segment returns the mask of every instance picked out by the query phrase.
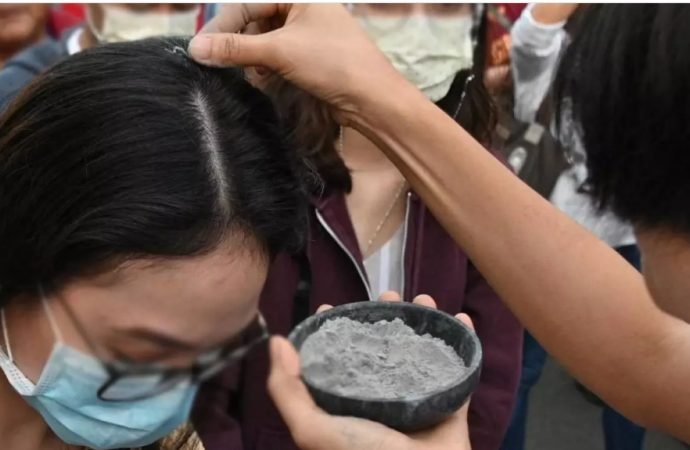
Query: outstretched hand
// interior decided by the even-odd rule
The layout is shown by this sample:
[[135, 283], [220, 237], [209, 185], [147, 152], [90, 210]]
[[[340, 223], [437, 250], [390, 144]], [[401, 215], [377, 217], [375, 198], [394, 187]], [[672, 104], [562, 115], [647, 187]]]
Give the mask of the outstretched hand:
[[404, 89], [417, 92], [392, 66], [342, 5], [336, 4], [226, 4], [213, 20], [208, 23], [190, 43], [189, 52], [192, 58], [203, 64], [225, 67], [232, 66], [259, 67], [279, 75], [330, 104], [334, 109], [334, 113], [341, 122], [348, 123], [367, 102], [374, 101], [381, 92], [392, 89]]

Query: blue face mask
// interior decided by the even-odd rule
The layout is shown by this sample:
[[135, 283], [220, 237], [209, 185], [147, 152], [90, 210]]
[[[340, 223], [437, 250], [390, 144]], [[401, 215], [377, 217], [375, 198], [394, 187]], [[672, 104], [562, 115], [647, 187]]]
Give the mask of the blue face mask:
[[[96, 450], [139, 447], [150, 444], [164, 437], [188, 420], [197, 388], [197, 384], [183, 383], [170, 390], [153, 397], [135, 401], [110, 402], [99, 399], [97, 393], [99, 389], [108, 379], [108, 375], [99, 360], [64, 344], [48, 307], [44, 302], [57, 341], [37, 383], [30, 381], [13, 362], [4, 312], [0, 311], [6, 354], [0, 350], [0, 367], [13, 387], [43, 418], [56, 435], [67, 444], [90, 447]], [[147, 383], [154, 387], [159, 380], [156, 376], [130, 380], [132, 391], [141, 392]], [[126, 390], [129, 386], [125, 385], [117, 388]]]

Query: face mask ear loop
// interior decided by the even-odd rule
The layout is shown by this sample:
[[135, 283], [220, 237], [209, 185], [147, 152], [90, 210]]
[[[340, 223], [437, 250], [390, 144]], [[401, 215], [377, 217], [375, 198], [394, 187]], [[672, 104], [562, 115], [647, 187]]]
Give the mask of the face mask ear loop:
[[5, 310], [0, 308], [0, 318], [3, 331], [4, 344], [6, 348], [8, 357], [10, 362], [14, 362], [10, 343], [9, 338], [9, 334], [6, 322]]
[[60, 342], [64, 342], [63, 337], [60, 331], [52, 311], [49, 305], [44, 293], [43, 288], [39, 286], [39, 291], [41, 298], [42, 305], [46, 314], [52, 330], [54, 334], [57, 341]]

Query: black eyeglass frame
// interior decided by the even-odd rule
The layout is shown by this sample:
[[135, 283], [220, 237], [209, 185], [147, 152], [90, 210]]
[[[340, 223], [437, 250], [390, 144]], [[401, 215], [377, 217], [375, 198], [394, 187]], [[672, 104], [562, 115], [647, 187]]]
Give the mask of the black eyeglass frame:
[[[271, 338], [265, 320], [260, 312], [231, 342], [207, 352], [200, 356], [192, 366], [184, 368], [173, 368], [158, 364], [140, 364], [123, 361], [108, 361], [102, 357], [103, 353], [84, 327], [74, 312], [64, 300], [57, 296], [56, 297], [66, 312], [77, 331], [97, 358], [109, 377], [97, 393], [98, 398], [104, 401], [116, 402], [121, 401], [136, 401], [154, 397], [170, 390], [182, 382], [188, 381], [193, 384], [198, 384], [214, 376], [233, 363], [240, 361], [256, 348]], [[111, 398], [105, 394], [120, 380], [127, 377], [161, 376], [161, 382], [152, 390], [143, 394], [124, 398]]]

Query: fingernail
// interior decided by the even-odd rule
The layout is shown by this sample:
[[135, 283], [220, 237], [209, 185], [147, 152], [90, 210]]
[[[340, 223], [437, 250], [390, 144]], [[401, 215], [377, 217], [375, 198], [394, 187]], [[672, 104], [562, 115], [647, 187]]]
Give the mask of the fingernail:
[[202, 35], [197, 35], [190, 42], [188, 50], [193, 59], [199, 62], [208, 62], [211, 56], [212, 41], [210, 37]]

